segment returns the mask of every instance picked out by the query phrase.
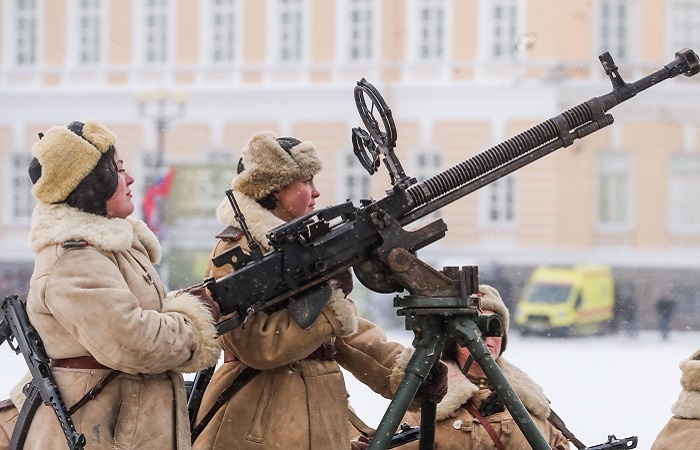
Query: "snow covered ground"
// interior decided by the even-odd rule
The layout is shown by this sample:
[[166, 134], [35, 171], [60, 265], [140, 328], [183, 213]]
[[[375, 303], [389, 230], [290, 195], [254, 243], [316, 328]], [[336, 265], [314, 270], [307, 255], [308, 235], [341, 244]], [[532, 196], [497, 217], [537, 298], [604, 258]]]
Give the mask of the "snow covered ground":
[[[619, 437], [639, 436], [639, 450], [649, 450], [655, 437], [671, 415], [670, 410], [680, 391], [678, 362], [700, 348], [700, 331], [673, 332], [669, 341], [662, 341], [657, 331], [642, 331], [636, 340], [624, 336], [596, 337], [570, 339], [524, 338], [514, 333], [510, 334], [506, 358], [524, 370], [545, 389], [554, 409], [579, 439], [590, 446], [604, 442], [610, 433]], [[347, 381], [352, 403], [361, 418], [374, 428], [379, 423], [389, 402], [370, 391], [349, 375]], [[23, 375], [26, 369], [21, 358], [12, 353], [6, 343], [0, 346], [0, 398], [6, 398], [10, 389]], [[411, 332], [399, 330], [388, 332], [390, 339], [409, 345], [413, 337]]]

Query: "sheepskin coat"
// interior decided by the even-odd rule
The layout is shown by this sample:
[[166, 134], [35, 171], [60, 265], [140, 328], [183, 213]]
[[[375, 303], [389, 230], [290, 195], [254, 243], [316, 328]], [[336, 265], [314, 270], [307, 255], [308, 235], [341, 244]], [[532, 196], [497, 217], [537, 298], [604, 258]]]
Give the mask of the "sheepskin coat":
[[700, 442], [700, 349], [689, 358], [682, 360], [679, 365], [682, 371], [681, 384], [683, 389], [671, 410], [673, 415], [657, 437], [650, 450], [671, 450], [696, 448]]
[[15, 385], [11, 390], [9, 399], [0, 402], [0, 450], [8, 450], [14, 427], [19, 415], [19, 411], [22, 407], [26, 398], [22, 390], [24, 386], [31, 380], [31, 376], [28, 372], [20, 382]]
[[[463, 375], [457, 365], [451, 361], [445, 361], [448, 367], [448, 390], [446, 395], [437, 406], [436, 417], [435, 450], [495, 450], [496, 446], [483, 425], [466, 410], [465, 405], [470, 400], [477, 409], [492, 392], [488, 387], [480, 389]], [[568, 441], [547, 419], [550, 413], [549, 403], [541, 387], [534, 382], [529, 376], [501, 356], [497, 361], [499, 367], [526, 408], [547, 442], [554, 448], [558, 443], [570, 449]], [[507, 409], [486, 418], [497, 433], [507, 450], [530, 450], [530, 446]], [[408, 411], [402, 422], [407, 422], [413, 426], [420, 424], [420, 412]], [[418, 449], [418, 441], [401, 446], [407, 450]]]
[[[220, 409], [193, 445], [194, 449], [210, 450], [235, 449], [239, 450], [279, 448], [301, 450], [346, 450], [350, 448], [348, 429], [348, 396], [339, 364], [349, 370], [376, 392], [387, 397], [392, 396], [397, 387], [389, 382], [402, 377], [392, 372], [399, 356], [405, 349], [402, 345], [388, 342], [381, 328], [359, 317], [355, 304], [339, 290], [334, 290], [331, 298], [314, 324], [305, 330], [295, 323], [286, 309], [268, 313], [261, 311], [250, 317], [242, 327], [232, 330], [221, 337], [223, 347], [237, 358], [220, 366], [205, 393], [198, 416], [200, 421], [223, 390], [227, 388], [248, 365], [261, 371]], [[283, 222], [244, 193], [234, 192], [253, 237], [265, 251], [269, 251], [265, 233]], [[306, 359], [318, 346], [333, 342], [337, 350], [336, 360]], [[219, 240], [213, 252], [215, 256], [234, 246], [249, 247], [243, 236]], [[217, 218], [225, 225], [237, 225], [229, 204], [226, 200], [218, 209]], [[232, 271], [229, 265], [222, 268], [208, 267], [207, 277], [220, 278]]]
[[[105, 389], [72, 416], [76, 429], [85, 435], [88, 449], [123, 449], [130, 448], [185, 449], [190, 447], [184, 381], [180, 372], [193, 372], [215, 364], [220, 351], [210, 310], [190, 294], [174, 293], [167, 295], [153, 265], [160, 259], [160, 247], [156, 237], [143, 222], [89, 214], [63, 204], [48, 205], [40, 202], [34, 211], [30, 233], [30, 246], [37, 253], [27, 301], [28, 317], [44, 342], [47, 354], [52, 360], [90, 356], [106, 367], [122, 372]], [[71, 407], [111, 371], [106, 369], [74, 369], [54, 367], [52, 371], [66, 405]], [[65, 449], [66, 442], [52, 408], [42, 406], [37, 411], [27, 437], [26, 448]]]

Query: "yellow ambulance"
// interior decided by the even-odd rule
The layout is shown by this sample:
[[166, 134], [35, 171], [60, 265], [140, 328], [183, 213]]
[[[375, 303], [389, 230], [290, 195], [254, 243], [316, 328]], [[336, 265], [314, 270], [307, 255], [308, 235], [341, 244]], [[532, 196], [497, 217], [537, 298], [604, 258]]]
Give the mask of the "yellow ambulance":
[[567, 336], [601, 334], [611, 332], [614, 316], [615, 290], [611, 267], [599, 265], [576, 265], [574, 266], [540, 266], [533, 271], [518, 302], [515, 321], [523, 335], [534, 334], [557, 336]]

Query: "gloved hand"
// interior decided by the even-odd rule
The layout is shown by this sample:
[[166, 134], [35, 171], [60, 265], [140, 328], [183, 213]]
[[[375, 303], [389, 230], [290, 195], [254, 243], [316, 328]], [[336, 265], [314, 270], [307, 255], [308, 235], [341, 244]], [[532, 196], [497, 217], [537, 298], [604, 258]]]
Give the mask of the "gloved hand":
[[353, 288], [353, 278], [351, 269], [348, 270], [337, 276], [335, 279], [337, 283], [337, 288], [341, 289], [346, 298], [352, 292]]
[[367, 450], [370, 440], [369, 438], [363, 435], [360, 435], [357, 440], [355, 440], [351, 441], [351, 450]]
[[204, 304], [208, 308], [212, 314], [214, 323], [218, 322], [221, 316], [220, 312], [220, 308], [218, 304], [213, 299], [210, 295], [208, 290], [205, 286], [197, 285], [182, 289], [180, 292], [185, 292], [198, 298], [200, 302]]
[[431, 371], [419, 388], [417, 395], [421, 398], [427, 398], [430, 402], [438, 404], [443, 399], [447, 392], [448, 384], [447, 377], [448, 371], [447, 367], [441, 360], [436, 370], [431, 370]]

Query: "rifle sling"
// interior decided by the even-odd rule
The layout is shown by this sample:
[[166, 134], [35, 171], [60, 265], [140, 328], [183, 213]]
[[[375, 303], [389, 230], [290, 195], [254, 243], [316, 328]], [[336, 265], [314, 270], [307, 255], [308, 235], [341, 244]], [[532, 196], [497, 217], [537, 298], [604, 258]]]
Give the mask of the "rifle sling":
[[372, 437], [376, 434], [376, 430], [372, 428], [368, 425], [360, 418], [356, 414], [351, 408], [348, 408], [349, 412], [349, 420], [353, 427], [359, 431], [363, 435], [368, 437]]
[[81, 408], [88, 402], [92, 400], [114, 379], [122, 373], [116, 370], [112, 370], [94, 386], [80, 399], [72, 406], [69, 408], [68, 412], [71, 416]]
[[567, 428], [563, 421], [554, 411], [550, 409], [550, 414], [547, 420], [564, 435], [564, 437], [574, 444], [578, 448], [576, 449], [582, 450], [586, 448], [586, 446], [574, 436], [572, 432]]
[[193, 444], [197, 438], [218, 411], [233, 395], [239, 391], [253, 379], [260, 371], [251, 367], [246, 367], [230, 386], [223, 391], [217, 399], [213, 406], [209, 410], [206, 414], [193, 430], [191, 438]]
[[507, 450], [503, 443], [500, 439], [497, 433], [486, 418], [481, 414], [478, 411], [470, 401], [465, 406], [468, 412], [478, 420], [486, 430], [493, 441], [495, 445], [498, 450]]

